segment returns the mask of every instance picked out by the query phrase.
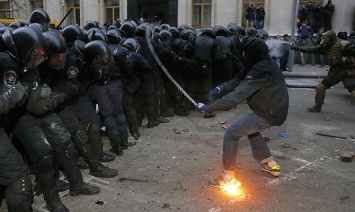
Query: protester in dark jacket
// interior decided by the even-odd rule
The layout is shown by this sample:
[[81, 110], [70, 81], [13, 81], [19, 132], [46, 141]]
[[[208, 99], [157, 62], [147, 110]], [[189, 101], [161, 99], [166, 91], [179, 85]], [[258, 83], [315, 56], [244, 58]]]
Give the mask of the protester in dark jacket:
[[[280, 167], [273, 159], [269, 149], [260, 131], [273, 126], [279, 126], [283, 124], [286, 119], [288, 112], [289, 100], [287, 88], [281, 70], [273, 60], [268, 56], [268, 47], [262, 39], [254, 37], [246, 37], [243, 41], [242, 48], [245, 54], [245, 69], [234, 79], [215, 88], [210, 91], [210, 99], [215, 101], [207, 105], [200, 103], [196, 106], [196, 110], [202, 112], [223, 111], [231, 109], [246, 100], [249, 107], [253, 112], [243, 116], [229, 127], [226, 131], [224, 138], [223, 149], [223, 175], [211, 180], [209, 184], [214, 187], [220, 187], [227, 184], [236, 184], [237, 182], [234, 176], [236, 161], [238, 143], [241, 137], [248, 136], [252, 149], [255, 158], [260, 162], [262, 170], [268, 172], [274, 176], [280, 176]], [[222, 95], [222, 98], [215, 100]]]

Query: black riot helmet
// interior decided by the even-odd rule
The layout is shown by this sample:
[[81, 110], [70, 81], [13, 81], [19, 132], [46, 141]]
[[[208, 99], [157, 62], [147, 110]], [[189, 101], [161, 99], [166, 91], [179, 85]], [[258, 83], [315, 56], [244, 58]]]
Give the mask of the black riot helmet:
[[150, 33], [150, 37], [152, 34], [152, 30], [151, 32], [152, 28], [151, 28], [148, 23], [143, 23], [138, 26], [138, 27], [135, 31], [135, 35], [136, 37], [140, 37], [145, 38], [146, 30], [148, 29]]
[[16, 29], [13, 28], [8, 26], [3, 26], [5, 27], [1, 27], [0, 30], [0, 34], [2, 34], [6, 31], [8, 30], [12, 32]]
[[110, 25], [107, 30], [108, 31], [112, 29], [114, 29], [118, 31], [120, 29], [118, 27], [114, 25]]
[[235, 35], [239, 35], [239, 33], [237, 27], [238, 26], [230, 26], [226, 29], [231, 33], [229, 34]]
[[28, 25], [29, 28], [33, 28], [33, 29], [37, 30], [42, 33], [46, 31], [47, 31], [45, 27], [46, 26], [41, 25], [43, 24], [36, 23], [32, 23]]
[[205, 27], [207, 28], [203, 28], [201, 31], [201, 34], [199, 35], [204, 35], [209, 37], [212, 38], [216, 38], [216, 34], [213, 28], [209, 27]]
[[159, 34], [159, 39], [162, 41], [170, 43], [169, 42], [171, 41], [172, 37], [172, 35], [170, 31], [163, 29], [165, 30], [161, 30]]
[[18, 21], [16, 21], [11, 23], [10, 22], [9, 26], [15, 29], [25, 26], [26, 26], [26, 24], [22, 22]]
[[140, 50], [140, 45], [138, 41], [136, 39], [132, 38], [128, 38], [123, 44], [123, 46], [124, 46], [130, 50], [130, 51], [137, 52]]
[[157, 26], [157, 25], [152, 28], [154, 28], [154, 32], [157, 33], [159, 33], [161, 30], [160, 26]]
[[100, 40], [93, 40], [86, 44], [85, 45], [83, 51], [85, 62], [86, 63], [89, 65], [94, 65], [99, 63], [102, 65], [106, 65], [110, 62], [111, 58], [111, 51], [109, 47], [104, 41]]
[[51, 20], [49, 16], [45, 11], [41, 10], [34, 10], [31, 14], [29, 19], [30, 23], [38, 23], [44, 26], [46, 29], [47, 31], [50, 27], [50, 22]]
[[125, 22], [121, 25], [120, 29], [125, 32], [126, 37], [129, 38], [133, 37], [136, 29], [136, 26], [130, 21], [123, 21]]
[[173, 26], [171, 26], [168, 30], [170, 31], [174, 39], [175, 38], [176, 38], [180, 36], [180, 33], [177, 27]]
[[247, 30], [247, 35], [250, 36], [257, 36], [257, 32], [255, 28], [253, 27], [249, 27]]
[[240, 36], [246, 36], [246, 32], [244, 28], [241, 26], [239, 26], [237, 27], [238, 33]]
[[9, 30], [5, 31], [2, 35], [3, 42], [5, 46], [6, 51], [14, 58], [19, 62], [24, 65], [31, 69], [36, 67], [44, 61], [45, 61], [48, 54], [48, 43], [46, 39], [42, 33], [32, 28], [26, 27], [23, 27], [16, 29], [12, 32]]
[[88, 30], [92, 28], [98, 28], [99, 26], [98, 22], [93, 20], [87, 20], [84, 27], [85, 30]]
[[237, 28], [237, 24], [235, 23], [230, 23], [226, 26], [228, 27], [226, 28], [233, 27]]
[[111, 28], [113, 29], [108, 30], [106, 34], [107, 37], [109, 41], [109, 43], [116, 44], [120, 44], [122, 41], [123, 40], [121, 35], [118, 31], [118, 30]]
[[216, 36], [219, 36], [228, 37], [229, 33], [229, 32], [225, 27], [221, 26], [217, 26], [215, 29]]
[[165, 23], [163, 24], [161, 24], [160, 27], [161, 30], [168, 30], [170, 27], [170, 25]]
[[49, 48], [48, 59], [47, 57], [46, 63], [49, 68], [58, 69], [60, 69], [64, 67], [66, 60], [66, 55], [68, 51], [65, 40], [63, 36], [57, 32], [51, 31], [50, 31], [42, 33], [48, 42]]
[[195, 36], [196, 34], [194, 30], [189, 28], [188, 29], [184, 29], [181, 33], [181, 37], [185, 40], [189, 40]]
[[145, 27], [140, 27], [140, 26], [136, 29], [135, 30], [135, 34], [134, 32], [135, 37], [140, 37], [145, 38], [145, 34], [146, 30]]
[[60, 31], [62, 31], [62, 34], [65, 39], [67, 43], [72, 43], [77, 39], [83, 35], [83, 33], [81, 29], [77, 26], [75, 25], [69, 25]]
[[98, 28], [91, 28], [91, 29], [86, 32], [86, 33], [88, 36], [88, 41], [99, 40], [101, 40], [108, 44], [109, 42], [107, 37], [106, 34], [105, 34]]

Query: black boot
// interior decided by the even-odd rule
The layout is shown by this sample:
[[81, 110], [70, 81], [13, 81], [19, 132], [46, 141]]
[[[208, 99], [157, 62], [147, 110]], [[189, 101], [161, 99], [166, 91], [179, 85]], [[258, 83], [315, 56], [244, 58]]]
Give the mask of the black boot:
[[137, 130], [136, 132], [133, 132], [132, 135], [136, 141], [137, 140], [140, 138], [140, 134]]
[[110, 151], [118, 155], [118, 156], [122, 156], [123, 154], [123, 150], [121, 146], [121, 139], [118, 137], [114, 137], [116, 138], [109, 138], [110, 144], [111, 144], [111, 148]]
[[100, 163], [98, 167], [94, 168], [95, 167], [90, 168], [90, 170], [89, 174], [96, 177], [111, 178], [112, 178], [118, 175], [118, 170], [114, 169], [111, 169], [105, 166]]
[[95, 124], [91, 124], [90, 130], [88, 132], [87, 130], [90, 145], [94, 152], [99, 158], [100, 162], [109, 162], [115, 160], [115, 157], [112, 155], [103, 152], [103, 148], [102, 137], [100, 134], [100, 129], [99, 125]]
[[110, 162], [116, 159], [115, 158], [113, 155], [103, 152], [103, 156], [104, 157], [100, 158], [100, 162]]
[[83, 139], [85, 136], [81, 137], [81, 136], [84, 131], [79, 131], [73, 139], [76, 145], [76, 148], [79, 152], [81, 156], [85, 159], [89, 166], [90, 170], [90, 174], [94, 176], [99, 177], [111, 178], [115, 176], [117, 176], [118, 172], [117, 170], [106, 167], [101, 164], [98, 157], [94, 152], [92, 149], [90, 144]]
[[100, 190], [98, 187], [92, 186], [84, 182], [81, 182], [81, 184], [79, 186], [71, 188], [69, 192], [69, 195], [72, 196], [77, 196], [81, 194], [88, 195], [92, 195], [97, 194], [101, 191]]
[[[87, 162], [89, 166], [90, 171], [89, 172], [90, 175], [97, 177], [112, 178], [118, 175], [118, 171], [115, 169], [111, 169], [103, 165], [99, 162], [99, 158], [89, 149], [90, 145], [87, 144], [82, 146], [82, 148], [86, 150], [82, 155]], [[86, 149], [85, 147], [86, 145]]]
[[[68, 190], [70, 188], [69, 183], [65, 182], [61, 180], [57, 179], [56, 182], [57, 187], [59, 192], [62, 192]], [[43, 191], [39, 183], [36, 183], [33, 190], [34, 190], [36, 196], [42, 195]]]
[[97, 187], [89, 185], [83, 182], [82, 174], [81, 174], [80, 170], [77, 165], [76, 151], [73, 143], [71, 143], [65, 150], [56, 155], [56, 158], [59, 164], [63, 167], [63, 171], [64, 173], [67, 177], [70, 184], [70, 190], [69, 194], [72, 196], [76, 196], [80, 194], [84, 194], [89, 195], [98, 194], [101, 190]]
[[54, 170], [53, 168], [54, 164], [54, 160], [53, 156], [50, 156], [43, 158], [33, 163], [33, 167], [36, 175], [36, 179], [43, 191], [43, 196], [46, 203], [46, 206], [49, 211], [54, 212], [65, 212], [69, 211], [66, 207], [61, 201], [59, 197], [58, 191], [54, 174]]
[[307, 108], [309, 112], [321, 112], [321, 109], [322, 105], [314, 105], [314, 106]]

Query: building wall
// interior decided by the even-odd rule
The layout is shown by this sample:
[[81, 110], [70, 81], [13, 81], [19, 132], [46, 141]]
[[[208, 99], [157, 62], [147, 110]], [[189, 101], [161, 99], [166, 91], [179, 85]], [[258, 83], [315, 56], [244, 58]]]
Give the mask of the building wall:
[[[291, 19], [293, 0], [265, 0], [265, 6], [264, 6], [266, 13], [264, 28], [266, 30], [271, 34], [280, 34], [291, 33], [292, 20]], [[229, 23], [235, 23], [238, 25], [242, 25], [243, 15], [244, 15], [243, 0], [212, 0], [212, 25], [221, 25], [225, 26]], [[355, 8], [355, 0], [338, 0], [332, 2], [335, 6], [335, 11], [332, 20], [333, 29], [336, 31], [352, 31]], [[81, 22], [81, 26], [85, 25], [85, 21], [91, 19], [99, 21], [99, 23], [104, 23], [105, 19], [104, 0], [80, 0]], [[171, 5], [177, 5], [177, 21], [178, 25], [186, 24], [191, 26], [192, 20], [192, 0], [179, 0]], [[45, 0], [44, 3], [45, 10], [47, 11], [51, 18], [60, 22], [66, 13], [66, 5], [65, 0]], [[18, 0], [20, 7], [18, 11], [14, 13], [15, 18], [26, 19], [28, 18], [31, 12], [30, 4], [29, 0]], [[120, 0], [121, 11], [120, 15], [122, 20], [130, 16], [127, 12], [127, 0]], [[324, 0], [323, 6], [328, 1]]]

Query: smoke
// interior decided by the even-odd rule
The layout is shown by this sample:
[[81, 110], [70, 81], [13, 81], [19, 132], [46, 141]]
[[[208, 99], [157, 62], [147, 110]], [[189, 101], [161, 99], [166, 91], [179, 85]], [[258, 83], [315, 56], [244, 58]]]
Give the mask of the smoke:
[[269, 55], [274, 58], [281, 58], [286, 52], [290, 50], [290, 43], [285, 41], [273, 39], [269, 39], [264, 42], [267, 44], [269, 51]]

